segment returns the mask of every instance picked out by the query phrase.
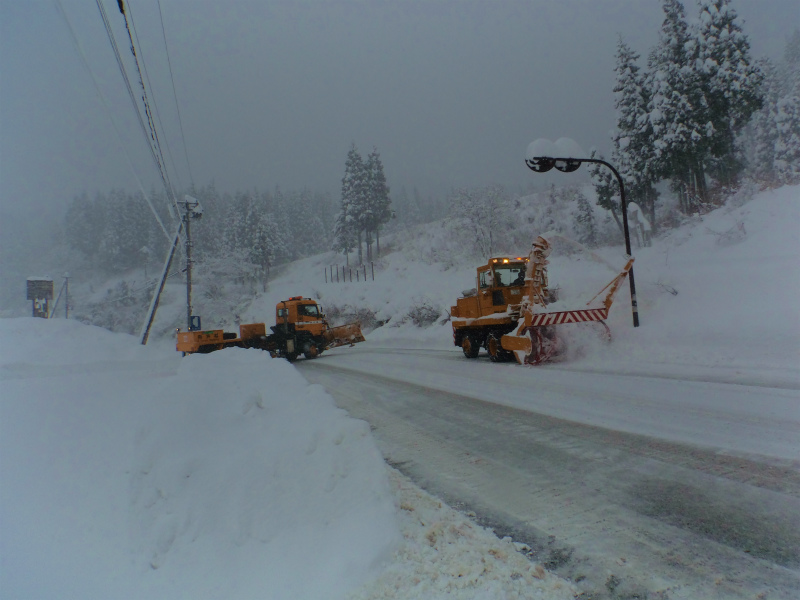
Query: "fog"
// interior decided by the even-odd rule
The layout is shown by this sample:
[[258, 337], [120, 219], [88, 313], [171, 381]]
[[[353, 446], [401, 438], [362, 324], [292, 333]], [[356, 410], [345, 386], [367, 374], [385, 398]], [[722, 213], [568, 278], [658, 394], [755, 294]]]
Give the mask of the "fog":
[[[499, 182], [512, 187], [547, 182], [550, 175], [534, 179], [522, 162], [527, 144], [535, 138], [573, 137], [586, 149], [609, 150], [609, 132], [613, 127], [614, 52], [619, 34], [644, 57], [655, 43], [662, 18], [660, 1], [596, 0], [469, 2], [297, 2], [166, 0], [157, 0], [126, 2], [135, 29], [137, 50], [146, 69], [148, 94], [155, 107], [171, 179], [177, 188], [214, 183], [220, 191], [308, 188], [338, 196], [347, 151], [353, 141], [363, 153], [379, 148], [390, 187], [418, 187], [423, 194], [439, 194], [451, 187]], [[0, 0], [0, 205], [3, 209], [60, 212], [76, 193], [161, 187], [95, 2]], [[800, 5], [794, 0], [734, 0], [755, 56], [779, 57], [790, 32], [800, 24]], [[113, 0], [103, 1], [136, 97], [141, 94], [122, 15]], [[687, 16], [697, 15], [695, 3], [686, 1]], [[92, 75], [109, 107], [104, 107]]]

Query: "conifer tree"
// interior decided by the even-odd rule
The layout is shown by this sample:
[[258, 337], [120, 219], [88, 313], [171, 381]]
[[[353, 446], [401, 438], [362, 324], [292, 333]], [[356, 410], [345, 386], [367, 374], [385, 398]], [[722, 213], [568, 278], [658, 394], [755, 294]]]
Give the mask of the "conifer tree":
[[335, 235], [335, 248], [347, 254], [357, 247], [359, 264], [363, 264], [362, 243], [362, 233], [365, 227], [364, 218], [365, 207], [367, 203], [368, 183], [363, 161], [354, 143], [353, 143], [348, 153], [345, 165], [345, 173], [342, 181], [340, 210], [336, 220]]
[[700, 109], [704, 102], [699, 85], [698, 76], [690, 64], [690, 36], [684, 8], [680, 0], [663, 0], [662, 7], [665, 17], [660, 30], [658, 44], [649, 55], [647, 81], [650, 97], [648, 107], [649, 119], [653, 132], [653, 144], [659, 176], [673, 179], [674, 187], [679, 194], [684, 212], [689, 212], [692, 204], [698, 201], [704, 201], [706, 196], [705, 171], [701, 142], [709, 131], [697, 118], [702, 116]]
[[764, 80], [762, 84], [763, 104], [762, 108], [754, 114], [745, 136], [745, 147], [749, 149], [748, 157], [750, 174], [757, 180], [770, 186], [775, 184], [777, 180], [775, 168], [775, 148], [778, 137], [778, 132], [776, 119], [778, 110], [777, 105], [780, 98], [780, 84], [776, 68], [768, 59], [761, 61], [760, 69], [764, 74]]
[[593, 208], [584, 194], [579, 189], [576, 194], [577, 206], [577, 210], [574, 216], [576, 224], [576, 228], [578, 236], [578, 241], [591, 248], [597, 246], [597, 226]]
[[777, 132], [777, 138], [775, 144], [775, 170], [778, 178], [782, 183], [789, 184], [800, 183], [800, 31], [796, 30], [788, 42], [785, 54], [783, 69], [783, 92], [776, 104], [776, 113], [775, 120]]
[[[381, 227], [392, 218], [391, 203], [389, 196], [389, 188], [387, 184], [382, 162], [377, 148], [373, 148], [364, 165], [367, 177], [367, 205], [364, 218], [370, 242], [373, 232], [376, 240], [378, 256], [380, 254], [380, 246], [379, 237]], [[368, 259], [372, 260], [371, 242], [368, 246]]]
[[648, 118], [648, 106], [650, 95], [645, 83], [645, 79], [637, 63], [639, 56], [620, 38], [617, 45], [616, 84], [614, 88], [617, 116], [617, 130], [613, 137], [614, 149], [613, 162], [625, 181], [627, 196], [648, 211], [651, 222], [655, 221], [655, 203], [657, 195], [654, 185], [657, 180], [656, 159], [652, 142], [653, 128]]
[[699, 145], [707, 153], [716, 178], [726, 183], [731, 181], [740, 169], [735, 160], [735, 140], [737, 135], [749, 121], [753, 113], [762, 106], [760, 87], [764, 76], [758, 66], [751, 61], [748, 40], [737, 20], [737, 13], [730, 5], [729, 0], [700, 0], [700, 14], [697, 26], [692, 28], [690, 44], [692, 65], [698, 76], [698, 97], [703, 101], [694, 108], [700, 112], [700, 122], [705, 124], [704, 136]]
[[[621, 233], [623, 232], [623, 225], [618, 214], [620, 209], [619, 200], [619, 185], [612, 173], [606, 166], [594, 163], [590, 163], [589, 169], [592, 182], [594, 186], [597, 197], [597, 204], [610, 212]], [[597, 155], [596, 151], [592, 150], [589, 158], [596, 158], [600, 160], [604, 160], [603, 155]]]

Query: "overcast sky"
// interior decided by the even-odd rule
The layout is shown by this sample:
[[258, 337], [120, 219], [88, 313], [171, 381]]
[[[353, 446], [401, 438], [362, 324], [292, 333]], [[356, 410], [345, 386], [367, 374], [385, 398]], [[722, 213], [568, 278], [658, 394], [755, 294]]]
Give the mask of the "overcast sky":
[[[193, 0], [161, 0], [161, 10], [188, 155], [187, 166], [156, 0], [126, 0], [138, 36], [137, 47], [149, 75], [148, 92], [158, 111], [171, 175], [178, 186], [214, 184], [221, 191], [309, 188], [338, 195], [347, 151], [353, 141], [364, 155], [377, 146], [392, 190], [416, 186], [425, 194], [494, 182], [524, 186], [535, 176], [522, 163], [527, 144], [537, 138], [573, 137], [584, 147], [608, 151], [613, 119], [614, 52], [618, 33], [644, 57], [655, 42], [663, 18], [660, 0], [559, 0], [300, 2]], [[138, 190], [137, 176], [148, 189], [159, 182], [95, 2], [83, 0], [0, 0], [0, 201], [3, 207], [63, 207], [75, 194], [120, 188]], [[800, 25], [799, 0], [733, 0], [756, 56], [780, 57], [789, 34]], [[123, 20], [114, 0], [103, 1], [135, 92], [141, 94]], [[106, 110], [59, 9], [61, 5], [110, 108]], [[694, 0], [685, 1], [690, 19], [698, 13]]]

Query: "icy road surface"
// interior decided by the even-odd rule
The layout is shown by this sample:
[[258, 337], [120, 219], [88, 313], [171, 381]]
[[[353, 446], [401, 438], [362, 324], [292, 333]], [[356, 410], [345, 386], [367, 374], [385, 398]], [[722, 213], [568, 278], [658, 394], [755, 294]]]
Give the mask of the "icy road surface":
[[691, 370], [683, 380], [679, 373], [631, 367], [627, 373], [597, 373], [574, 370], [567, 364], [532, 368], [490, 363], [484, 354], [476, 361], [467, 360], [459, 351], [379, 348], [365, 345], [331, 352], [314, 361], [299, 361], [296, 366], [309, 381], [322, 384], [351, 415], [368, 421], [387, 460], [450, 505], [475, 513], [479, 522], [532, 547], [536, 559], [596, 597], [722, 598], [797, 598], [800, 591], [800, 393], [790, 380], [777, 380], [736, 372]]

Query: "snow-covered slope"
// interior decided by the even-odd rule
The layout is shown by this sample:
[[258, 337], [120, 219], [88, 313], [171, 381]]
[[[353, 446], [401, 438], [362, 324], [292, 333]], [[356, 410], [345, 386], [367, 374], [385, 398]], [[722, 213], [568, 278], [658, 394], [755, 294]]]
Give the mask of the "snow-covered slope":
[[[143, 349], [134, 338], [66, 320], [0, 319], [0, 596], [11, 598], [256, 598], [340, 598], [352, 593], [364, 598], [509, 597], [571, 597], [569, 586], [515, 559], [513, 544], [496, 539], [422, 495], [394, 472], [390, 478], [365, 424], [346, 417], [322, 388], [308, 385], [290, 364], [257, 351], [233, 350], [179, 359], [171, 339], [156, 339]], [[627, 286], [620, 291], [608, 321], [615, 338], [610, 347], [578, 334], [563, 368], [656, 374], [800, 389], [800, 316], [796, 299], [800, 290], [800, 187], [785, 187], [697, 218], [633, 253], [642, 327], [633, 329]], [[425, 303], [443, 316], [461, 291], [473, 285], [475, 261], [436, 262], [448, 242], [431, 229], [403, 245], [416, 251], [388, 253], [376, 267], [375, 281], [325, 284], [325, 269], [338, 258], [330, 254], [292, 264], [239, 315], [242, 321], [272, 321], [275, 302], [297, 294], [319, 298], [324, 306], [367, 309], [385, 324], [367, 335], [367, 345], [447, 348], [456, 354], [448, 323], [417, 328], [408, 314]], [[585, 259], [577, 255], [551, 263], [551, 278], [567, 295], [584, 287]], [[491, 577], [478, 577], [469, 567], [477, 559], [492, 561]], [[620, 247], [600, 251], [610, 262], [620, 262]], [[464, 553], [449, 555], [455, 543]]]
[[384, 464], [365, 423], [348, 418], [319, 386], [309, 386], [290, 364], [261, 352], [238, 349], [180, 360], [174, 350], [138, 347], [135, 338], [64, 320], [0, 319], [2, 398], [0, 406], [0, 563], [0, 597], [9, 598], [337, 598], [373, 575], [401, 538]]
[[[760, 193], [748, 201], [733, 202], [708, 214], [689, 219], [686, 224], [654, 240], [651, 247], [634, 248], [634, 270], [641, 326], [633, 329], [628, 282], [618, 291], [608, 322], [615, 340], [611, 346], [599, 345], [593, 336], [579, 340], [569, 358], [571, 367], [690, 376], [710, 373], [727, 381], [758, 382], [770, 385], [800, 385], [800, 312], [797, 308], [800, 284], [800, 186], [790, 186]], [[340, 258], [329, 254], [295, 263], [244, 311], [240, 320], [273, 322], [275, 303], [292, 295], [317, 297], [323, 306], [347, 306], [371, 310], [385, 325], [366, 336], [369, 342], [380, 344], [453, 348], [450, 324], [415, 327], [409, 315], [418, 306], [429, 305], [445, 320], [449, 309], [463, 290], [474, 286], [476, 259], [451, 266], [430, 259], [449, 245], [442, 228], [433, 226], [420, 233], [415, 249], [413, 240], [405, 240], [406, 251], [389, 254], [376, 266], [375, 279], [350, 283], [325, 283], [325, 268]], [[616, 274], [603, 264], [589, 261], [585, 255], [552, 256], [549, 270], [551, 285], [560, 287], [564, 296], [590, 297]], [[622, 239], [619, 246], [596, 251], [611, 265], [624, 264]], [[526, 255], [529, 248], [521, 246], [516, 253]], [[531, 241], [543, 231], [531, 231]], [[564, 329], [568, 336], [581, 334]]]

